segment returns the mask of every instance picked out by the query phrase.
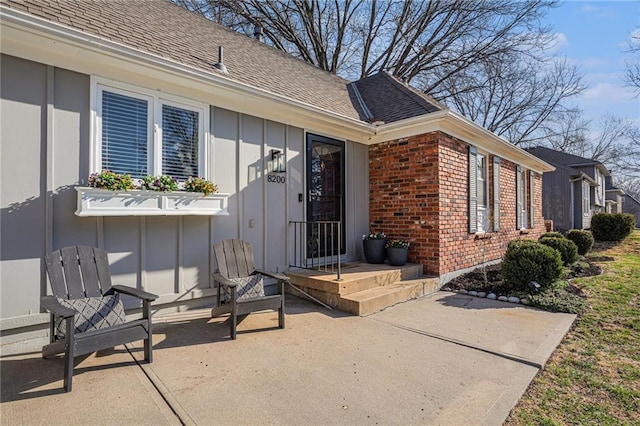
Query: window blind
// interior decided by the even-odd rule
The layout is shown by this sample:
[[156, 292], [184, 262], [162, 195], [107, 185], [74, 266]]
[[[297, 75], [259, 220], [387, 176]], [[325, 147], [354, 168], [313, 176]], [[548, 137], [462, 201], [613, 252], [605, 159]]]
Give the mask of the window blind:
[[139, 178], [147, 174], [148, 152], [148, 118], [149, 106], [146, 100], [109, 92], [105, 90], [102, 94], [102, 139], [101, 143], [102, 165], [102, 170], [110, 170], [116, 173], [126, 173], [134, 177]]
[[188, 110], [166, 104], [162, 106], [162, 174], [173, 176], [179, 180], [186, 180], [191, 176], [195, 177], [198, 176], [198, 152], [199, 130], [199, 112]]

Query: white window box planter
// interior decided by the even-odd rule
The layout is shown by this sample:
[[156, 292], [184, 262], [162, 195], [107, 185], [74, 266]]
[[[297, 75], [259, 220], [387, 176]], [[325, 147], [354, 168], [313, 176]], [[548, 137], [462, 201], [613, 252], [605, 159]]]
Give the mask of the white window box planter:
[[203, 193], [183, 192], [170, 192], [166, 193], [146, 190], [114, 191], [85, 187], [76, 187], [78, 194], [76, 216], [162, 216], [185, 215], [228, 215], [227, 206], [228, 194], [215, 193], [205, 197]]

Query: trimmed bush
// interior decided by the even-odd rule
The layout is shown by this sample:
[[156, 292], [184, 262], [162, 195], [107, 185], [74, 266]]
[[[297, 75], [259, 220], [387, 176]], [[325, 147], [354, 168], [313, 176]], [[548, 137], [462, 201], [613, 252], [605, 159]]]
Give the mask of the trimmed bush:
[[561, 255], [557, 250], [533, 240], [528, 240], [518, 239], [510, 241], [503, 261], [501, 274], [506, 282], [523, 290], [528, 290], [528, 283], [531, 281], [537, 281], [541, 286], [545, 287], [551, 284], [560, 277], [563, 271]]
[[539, 238], [539, 240], [543, 238], [564, 238], [564, 236], [559, 232], [545, 232], [547, 233], [543, 233]]
[[629, 236], [635, 227], [636, 223], [635, 215], [623, 213], [598, 213], [593, 216], [591, 220], [591, 230], [596, 241], [620, 241]]
[[593, 246], [594, 242], [594, 238], [591, 232], [586, 230], [574, 229], [567, 232], [566, 238], [574, 242], [578, 249], [578, 254], [584, 256], [590, 251]]
[[578, 248], [576, 244], [572, 241], [563, 237], [564, 238], [550, 237], [539, 239], [540, 243], [548, 246], [558, 251], [560, 254], [562, 261], [565, 266], [574, 263], [578, 260]]

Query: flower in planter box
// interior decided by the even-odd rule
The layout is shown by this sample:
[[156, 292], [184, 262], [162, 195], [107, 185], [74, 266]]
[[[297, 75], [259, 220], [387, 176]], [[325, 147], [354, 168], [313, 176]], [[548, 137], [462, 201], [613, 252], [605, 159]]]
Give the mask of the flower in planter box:
[[128, 190], [136, 188], [130, 175], [126, 174], [121, 174], [115, 173], [109, 170], [104, 170], [99, 173], [92, 173], [88, 178], [88, 186], [90, 187], [115, 191], [120, 190]]
[[211, 182], [203, 178], [197, 177], [190, 177], [184, 184], [184, 190], [190, 192], [200, 192], [207, 196], [218, 191], [218, 186]]
[[165, 192], [178, 191], [179, 189], [177, 178], [166, 175], [156, 176], [147, 175], [142, 178], [142, 182], [141, 189], [153, 190], [154, 191]]
[[375, 233], [371, 232], [369, 234], [365, 234], [362, 239], [365, 240], [381, 240], [386, 239], [386, 235], [382, 232]]
[[387, 248], [399, 248], [408, 249], [410, 244], [410, 242], [402, 239], [391, 239], [393, 240], [388, 240], [385, 246]]

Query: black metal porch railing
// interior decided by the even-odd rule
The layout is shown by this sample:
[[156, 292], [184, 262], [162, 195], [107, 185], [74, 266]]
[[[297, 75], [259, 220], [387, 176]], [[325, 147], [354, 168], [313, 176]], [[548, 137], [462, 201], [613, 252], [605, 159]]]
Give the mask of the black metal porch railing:
[[337, 274], [337, 280], [341, 280], [341, 252], [342, 248], [341, 221], [317, 221], [313, 222], [303, 221], [289, 221], [290, 227], [293, 227], [292, 233], [293, 237], [293, 259], [290, 259], [290, 267], [309, 269], [314, 269], [320, 271]]

